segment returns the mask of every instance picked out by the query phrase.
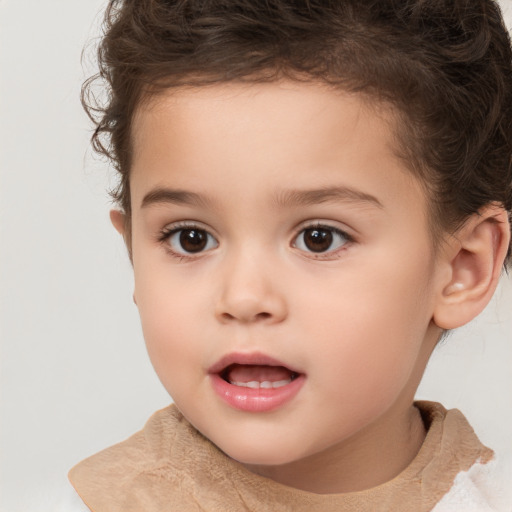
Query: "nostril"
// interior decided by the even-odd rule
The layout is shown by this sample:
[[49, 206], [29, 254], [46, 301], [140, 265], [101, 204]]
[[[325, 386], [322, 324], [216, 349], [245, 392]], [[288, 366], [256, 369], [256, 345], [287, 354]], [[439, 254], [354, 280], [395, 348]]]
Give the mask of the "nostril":
[[236, 294], [231, 290], [232, 293], [223, 294], [215, 305], [215, 317], [220, 321], [224, 323], [230, 323], [237, 321], [244, 323], [271, 323], [283, 321], [287, 314], [287, 308], [284, 298], [273, 293], [262, 294]]
[[238, 317], [237, 316], [227, 312], [225, 312], [221, 314], [222, 318], [223, 319], [227, 321], [231, 321], [236, 319], [253, 321], [264, 320], [268, 319], [272, 317], [272, 314], [267, 312], [261, 312], [256, 314], [250, 318], [247, 315], [247, 318], [243, 318], [242, 316]]

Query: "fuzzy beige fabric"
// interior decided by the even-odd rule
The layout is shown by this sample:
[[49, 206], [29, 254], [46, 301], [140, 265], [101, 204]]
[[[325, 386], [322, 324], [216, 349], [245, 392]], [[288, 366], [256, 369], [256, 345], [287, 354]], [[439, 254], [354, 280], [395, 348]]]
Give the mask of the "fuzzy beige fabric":
[[88, 507], [94, 512], [246, 511], [299, 512], [374, 512], [378, 511], [409, 512], [428, 512], [449, 491], [459, 471], [466, 471], [476, 462], [487, 463], [492, 457], [494, 452], [481, 444], [464, 416], [456, 409], [447, 411], [439, 404], [431, 402], [416, 402], [428, 430], [424, 444], [411, 464], [393, 480], [372, 489], [353, 493], [320, 495], [291, 488], [254, 474], [224, 454], [192, 427], [175, 406], [170, 406], [154, 414], [142, 430], [123, 442], [107, 449], [81, 462], [71, 470], [69, 476], [73, 485]]

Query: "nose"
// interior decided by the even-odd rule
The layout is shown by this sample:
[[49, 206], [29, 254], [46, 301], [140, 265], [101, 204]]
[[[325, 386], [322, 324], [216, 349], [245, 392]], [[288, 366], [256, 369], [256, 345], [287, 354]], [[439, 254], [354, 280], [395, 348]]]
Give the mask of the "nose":
[[288, 316], [288, 306], [282, 288], [282, 283], [278, 282], [276, 273], [272, 271], [269, 264], [260, 263], [261, 259], [246, 254], [226, 265], [226, 269], [219, 276], [221, 280], [221, 287], [215, 313], [218, 320], [222, 323], [232, 323], [236, 322], [247, 324], [263, 322], [269, 324], [282, 322]]

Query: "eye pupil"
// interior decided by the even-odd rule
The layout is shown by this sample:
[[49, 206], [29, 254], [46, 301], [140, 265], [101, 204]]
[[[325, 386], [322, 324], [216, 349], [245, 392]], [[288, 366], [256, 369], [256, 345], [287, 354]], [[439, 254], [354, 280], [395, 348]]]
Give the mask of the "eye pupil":
[[304, 230], [304, 243], [308, 249], [314, 252], [323, 252], [329, 249], [333, 242], [333, 235], [331, 231], [323, 229], [314, 228]]
[[191, 253], [203, 251], [206, 246], [208, 241], [206, 232], [202, 230], [192, 229], [185, 229], [181, 231], [179, 239], [181, 247], [186, 251]]

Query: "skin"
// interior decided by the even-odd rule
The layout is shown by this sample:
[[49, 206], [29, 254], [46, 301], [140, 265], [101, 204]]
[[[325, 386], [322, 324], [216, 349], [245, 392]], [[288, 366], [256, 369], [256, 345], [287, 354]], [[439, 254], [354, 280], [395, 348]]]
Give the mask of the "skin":
[[[139, 109], [134, 119], [133, 138], [131, 246], [135, 279], [135, 295], [148, 351], [157, 374], [185, 417], [220, 449], [252, 471], [297, 488], [318, 493], [359, 491], [392, 479], [410, 463], [422, 444], [426, 431], [412, 399], [441, 330], [464, 324], [485, 306], [496, 284], [507, 241], [506, 215], [499, 208], [486, 210], [435, 253], [428, 229], [428, 204], [420, 185], [393, 151], [393, 117], [358, 98], [320, 85], [282, 81], [268, 84], [220, 84], [213, 87], [165, 92]], [[222, 357], [231, 353], [264, 353], [305, 374], [305, 382], [296, 397], [274, 411], [256, 413], [233, 409], [213, 391], [207, 370]], [[335, 234], [333, 246], [322, 252], [312, 252], [304, 242], [304, 229], [319, 224], [345, 232], [347, 237]], [[183, 224], [209, 234], [205, 251], [188, 254], [179, 243], [179, 235], [164, 237], [174, 229], [183, 229]], [[346, 187], [353, 192], [296, 204], [282, 201], [288, 190], [322, 190]], [[197, 193], [202, 199], [193, 203], [163, 199], [162, 188]], [[113, 223], [123, 235], [126, 222], [120, 212], [112, 212]], [[487, 221], [499, 217], [501, 224]]]

